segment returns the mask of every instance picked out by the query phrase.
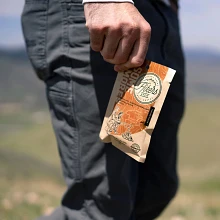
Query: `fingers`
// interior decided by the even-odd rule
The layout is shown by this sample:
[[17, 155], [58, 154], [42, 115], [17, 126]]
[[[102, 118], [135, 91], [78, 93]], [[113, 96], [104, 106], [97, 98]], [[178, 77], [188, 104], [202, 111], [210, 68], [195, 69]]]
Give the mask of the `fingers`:
[[86, 20], [86, 25], [90, 33], [90, 43], [93, 50], [101, 53], [104, 60], [110, 63], [115, 64], [115, 71], [123, 71], [129, 68], [140, 66], [144, 62], [147, 52], [148, 46], [150, 39], [151, 32], [149, 23], [146, 21], [135, 7], [135, 6], [129, 3], [89, 3], [84, 5], [84, 9]]
[[104, 42], [104, 35], [103, 31], [97, 28], [93, 28], [91, 32], [90, 30], [90, 43], [91, 47], [93, 50], [98, 52], [102, 50]]
[[131, 68], [141, 66], [145, 60], [148, 48], [148, 45], [150, 41], [150, 31], [151, 31], [148, 27], [148, 29], [142, 31], [140, 35], [140, 37], [135, 43], [132, 51], [127, 62], [126, 62], [122, 64], [116, 64], [114, 67], [115, 71], [124, 71]]
[[146, 54], [143, 52], [145, 52], [140, 46], [140, 40], [137, 40], [135, 43], [133, 50], [127, 62], [123, 63], [124, 64], [119, 64], [114, 66], [114, 70], [119, 72], [120, 71], [124, 71], [130, 68], [140, 66], [142, 65], [145, 59]]
[[120, 41], [117, 48], [116, 49], [114, 56], [113, 55], [111, 59], [107, 59], [105, 58], [107, 57], [103, 56], [105, 60], [106, 61], [113, 64], [122, 64], [126, 62], [127, 62], [128, 59], [133, 48], [137, 35], [132, 35], [128, 37], [123, 37]]
[[106, 38], [105, 38], [103, 47], [101, 51], [101, 55], [103, 56], [104, 60], [108, 61], [108, 62], [112, 59], [113, 59], [117, 50], [119, 42], [121, 37], [120, 30], [118, 31], [114, 30], [106, 34]]

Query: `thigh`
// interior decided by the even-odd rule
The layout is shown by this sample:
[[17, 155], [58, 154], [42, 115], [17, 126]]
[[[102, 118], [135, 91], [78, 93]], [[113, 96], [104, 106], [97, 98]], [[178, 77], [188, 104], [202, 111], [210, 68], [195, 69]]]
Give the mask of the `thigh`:
[[[71, 219], [96, 219], [98, 220], [129, 219], [132, 213], [135, 200], [135, 194], [137, 182], [137, 163], [120, 151], [111, 145], [102, 143], [99, 139], [99, 132], [101, 127], [102, 119], [100, 115], [100, 107], [93, 82], [92, 84], [86, 83], [81, 80], [68, 80], [58, 75], [46, 81], [47, 95], [54, 129], [56, 136], [64, 175], [68, 188], [61, 202], [67, 216]], [[102, 80], [98, 80], [98, 84], [106, 81], [102, 76]], [[102, 94], [105, 94], [106, 87], [102, 87]]]
[[[47, 59], [50, 75], [46, 80], [47, 96], [52, 117], [53, 126], [56, 136], [64, 174], [68, 188], [62, 200], [62, 205], [68, 218], [76, 220], [80, 219], [115, 220], [124, 220], [130, 218], [135, 200], [135, 195], [137, 180], [137, 163], [120, 151], [111, 145], [102, 143], [99, 138], [99, 134], [103, 118], [116, 76], [112, 65], [106, 63], [100, 54], [90, 50], [89, 34], [85, 24], [85, 20], [81, 1], [62, 0], [59, 4], [60, 8], [61, 21], [58, 20], [58, 25], [54, 27], [57, 17], [49, 17], [49, 22], [52, 28], [48, 30], [47, 55]], [[60, 21], [61, 22], [62, 36], [60, 34]], [[54, 4], [49, 10], [54, 10]], [[55, 13], [48, 13], [54, 16]]]
[[[184, 62], [179, 31], [178, 16], [173, 10], [162, 3], [154, 3], [151, 4], [152, 10], [152, 15], [142, 12], [145, 17], [150, 23], [152, 27], [152, 39], [147, 56], [148, 58], [177, 70], [176, 74], [170, 88], [154, 131], [152, 137], [145, 164], [139, 164], [139, 179], [137, 197], [136, 210], [138, 219], [153, 219], [160, 213], [175, 194], [178, 186], [177, 163], [177, 138], [179, 125], [184, 111]], [[146, 4], [141, 1], [141, 4]]]

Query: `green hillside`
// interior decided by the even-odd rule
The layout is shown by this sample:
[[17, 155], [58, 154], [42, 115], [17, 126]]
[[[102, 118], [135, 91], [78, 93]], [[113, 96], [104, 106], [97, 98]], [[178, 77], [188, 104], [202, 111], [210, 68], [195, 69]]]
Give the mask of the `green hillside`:
[[16, 51], [0, 51], [0, 105], [4, 103], [16, 103], [21, 105], [26, 108], [36, 108], [40, 109], [46, 107], [45, 93], [44, 84], [39, 80], [37, 78], [32, 69], [23, 49]]
[[[56, 145], [48, 114], [43, 83], [37, 79], [27, 59], [24, 49], [13, 51], [0, 51], [0, 174], [0, 220], [31, 220], [40, 215], [50, 213], [59, 203], [61, 196], [65, 190], [65, 186], [62, 177]], [[189, 101], [186, 112], [180, 131], [179, 167], [181, 182], [181, 186], [178, 195], [164, 214], [159, 220], [220, 220], [220, 162], [219, 158], [220, 152], [218, 134], [220, 127], [219, 111], [220, 107], [220, 77], [219, 73], [220, 65], [219, 61], [220, 55], [209, 51], [187, 50], [187, 95]]]
[[[55, 140], [50, 123], [50, 119], [47, 112], [37, 112], [33, 113], [23, 112], [2, 112], [0, 115], [0, 128], [6, 132], [0, 132], [0, 220], [30, 220], [44, 213], [50, 213], [59, 203], [59, 199], [64, 191], [65, 187], [62, 179], [56, 147]], [[212, 100], [214, 101], [196, 102], [189, 103], [187, 109], [180, 133], [179, 169], [181, 180], [181, 186], [178, 195], [171, 205], [159, 220], [216, 220], [220, 219], [220, 171], [219, 173], [220, 162], [219, 158], [220, 152], [218, 134], [220, 127], [220, 118], [218, 113], [220, 106], [220, 100]]]
[[[38, 80], [31, 67], [26, 54], [24, 48], [16, 50], [2, 50], [0, 49], [0, 105], [3, 103], [16, 103], [26, 107], [27, 108], [38, 109], [45, 108], [46, 104], [45, 97], [44, 84], [39, 80]], [[212, 51], [205, 51], [196, 49], [190, 50], [186, 50], [187, 78], [186, 80], [187, 84], [187, 95], [190, 100], [197, 99], [206, 99], [212, 97], [219, 97], [220, 91], [220, 76], [219, 72], [220, 68], [220, 54]]]

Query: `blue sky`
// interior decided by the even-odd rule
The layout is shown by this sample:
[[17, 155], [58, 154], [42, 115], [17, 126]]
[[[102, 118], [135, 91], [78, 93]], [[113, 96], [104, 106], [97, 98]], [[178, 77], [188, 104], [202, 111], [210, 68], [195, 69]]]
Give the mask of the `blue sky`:
[[[220, 51], [220, 27], [219, 23], [220, 19], [220, 0], [180, 0], [181, 4], [181, 11], [180, 16], [182, 35], [183, 43], [184, 47], [201, 47]], [[0, 0], [0, 47], [17, 47], [23, 45], [23, 39], [20, 24], [20, 16], [24, 2], [24, 0]]]

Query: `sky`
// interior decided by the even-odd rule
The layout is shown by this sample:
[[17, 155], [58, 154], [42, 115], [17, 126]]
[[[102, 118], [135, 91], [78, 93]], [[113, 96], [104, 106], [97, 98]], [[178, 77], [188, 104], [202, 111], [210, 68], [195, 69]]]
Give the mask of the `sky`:
[[[203, 48], [212, 50], [216, 50], [220, 52], [220, 27], [219, 23], [220, 19], [220, 0], [180, 0], [180, 19], [182, 36], [183, 44], [185, 48]], [[24, 0], [0, 0], [0, 47], [19, 47], [24, 45], [23, 40], [20, 22], [20, 15], [22, 11]]]

